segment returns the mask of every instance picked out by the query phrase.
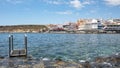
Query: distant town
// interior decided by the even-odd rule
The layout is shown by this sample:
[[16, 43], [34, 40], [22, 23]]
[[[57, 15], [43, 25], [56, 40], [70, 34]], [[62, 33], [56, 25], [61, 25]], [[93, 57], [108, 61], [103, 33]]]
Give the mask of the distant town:
[[120, 33], [120, 19], [109, 19], [105, 20], [101, 19], [80, 19], [75, 22], [68, 22], [64, 24], [56, 24], [40, 25], [14, 25], [0, 26], [0, 33], [9, 32], [23, 32], [27, 33], [31, 32], [36, 33]]

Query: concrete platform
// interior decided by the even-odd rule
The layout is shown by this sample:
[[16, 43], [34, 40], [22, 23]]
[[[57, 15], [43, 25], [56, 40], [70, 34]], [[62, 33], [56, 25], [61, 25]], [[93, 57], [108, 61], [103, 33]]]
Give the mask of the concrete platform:
[[12, 50], [10, 56], [11, 57], [26, 57], [26, 50], [24, 49], [22, 50]]

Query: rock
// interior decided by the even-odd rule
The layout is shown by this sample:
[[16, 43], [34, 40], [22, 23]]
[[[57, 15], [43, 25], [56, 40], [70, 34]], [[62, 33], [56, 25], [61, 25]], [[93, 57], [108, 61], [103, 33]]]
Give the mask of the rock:
[[36, 64], [32, 67], [35, 68], [44, 68], [44, 64], [42, 63], [38, 63], [40, 64]]
[[99, 65], [101, 66], [99, 67], [106, 68], [113, 68], [111, 64], [109, 63], [103, 63]]
[[63, 67], [66, 68], [77, 68], [74, 66], [70, 67]]
[[120, 56], [116, 56], [118, 57], [115, 57], [116, 61], [115, 66], [120, 67]]
[[98, 68], [98, 63], [94, 62], [89, 63], [91, 64], [91, 68]]
[[99, 63], [103, 63], [105, 59], [102, 57], [97, 57], [96, 59], [95, 57], [95, 62]]
[[88, 61], [87, 61], [83, 64], [84, 68], [91, 68], [90, 62]]
[[55, 62], [48, 60], [47, 61], [43, 61], [44, 65], [45, 68], [54, 68], [58, 65], [55, 65]]
[[50, 59], [46, 58], [37, 59], [33, 59], [32, 56], [28, 57], [27, 59], [25, 58], [26, 59], [18, 58], [8, 58], [0, 57], [1, 61], [0, 59], [0, 68], [120, 68], [120, 53], [117, 53], [117, 54], [106, 57], [98, 57], [95, 59], [96, 60], [91, 62], [83, 60], [79, 60], [79, 62], [69, 61], [68, 62], [63, 60], [61, 57], [57, 57], [55, 60], [51, 61]]
[[113, 68], [112, 64], [106, 62], [100, 63], [93, 62], [92, 64], [91, 62], [91, 68]]
[[55, 64], [60, 65], [65, 65], [65, 62], [61, 61], [56, 61]]
[[59, 67], [51, 66], [47, 66], [44, 68], [61, 68], [63, 67]]
[[[78, 68], [83, 68], [83, 64], [82, 66], [81, 61], [80, 63], [72, 62], [67, 63], [74, 66], [76, 66]], [[82, 61], [82, 63], [83, 63], [83, 62]]]
[[2, 56], [0, 56], [0, 60], [3, 59], [5, 58]]
[[104, 62], [101, 64], [108, 65], [110, 67], [112, 67], [112, 64], [110, 63]]
[[119, 66], [120, 68], [120, 55], [116, 54], [118, 55], [112, 55], [108, 57], [104, 58], [107, 60], [105, 62], [111, 63], [113, 66]]

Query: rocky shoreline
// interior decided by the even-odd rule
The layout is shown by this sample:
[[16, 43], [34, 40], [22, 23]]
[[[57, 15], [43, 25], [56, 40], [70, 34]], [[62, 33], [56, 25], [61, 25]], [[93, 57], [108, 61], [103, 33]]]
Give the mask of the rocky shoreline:
[[120, 68], [120, 53], [119, 53], [106, 57], [97, 57], [93, 60], [95, 61], [90, 61], [80, 60], [79, 62], [67, 61], [62, 60], [58, 58], [59, 59], [52, 60], [44, 59], [46, 58], [40, 59], [35, 59], [31, 57], [25, 58], [14, 58], [4, 57], [0, 57], [0, 68]]

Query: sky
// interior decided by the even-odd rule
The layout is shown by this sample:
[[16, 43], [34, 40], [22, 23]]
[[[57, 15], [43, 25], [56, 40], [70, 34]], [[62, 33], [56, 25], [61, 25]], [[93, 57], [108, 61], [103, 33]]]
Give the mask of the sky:
[[0, 0], [0, 25], [21, 25], [35, 24], [33, 25], [40, 24], [63, 24], [69, 22], [75, 22], [79, 19], [84, 18], [97, 18], [103, 19], [116, 18], [120, 18], [120, 0]]

